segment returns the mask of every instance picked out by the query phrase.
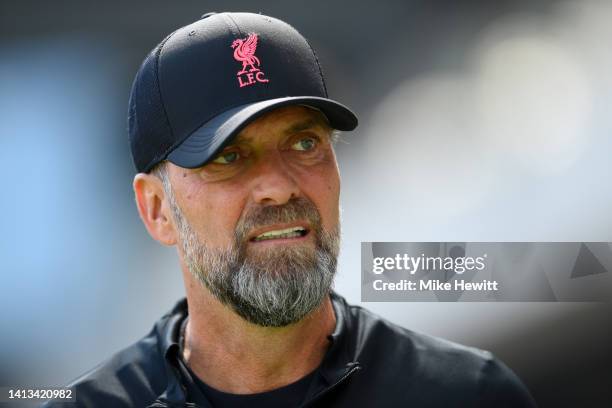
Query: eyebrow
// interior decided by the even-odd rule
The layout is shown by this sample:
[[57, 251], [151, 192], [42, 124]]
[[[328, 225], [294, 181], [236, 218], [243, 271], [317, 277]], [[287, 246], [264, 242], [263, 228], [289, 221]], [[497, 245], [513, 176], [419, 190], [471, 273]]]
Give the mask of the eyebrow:
[[287, 135], [305, 130], [315, 127], [316, 125], [320, 125], [320, 122], [314, 119], [309, 119], [304, 121], [303, 121], [292, 125], [283, 131], [283, 135]]

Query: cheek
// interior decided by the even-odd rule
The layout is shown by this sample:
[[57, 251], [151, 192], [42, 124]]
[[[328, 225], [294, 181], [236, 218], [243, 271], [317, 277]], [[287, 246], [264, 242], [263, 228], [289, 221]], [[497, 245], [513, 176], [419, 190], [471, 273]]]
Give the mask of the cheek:
[[227, 187], [222, 189], [210, 188], [199, 188], [191, 190], [186, 196], [185, 200], [190, 210], [188, 215], [190, 223], [203, 240], [218, 247], [226, 245], [233, 237], [236, 224], [242, 213], [243, 201], [239, 192], [234, 191], [231, 187]]
[[328, 189], [330, 205], [331, 217], [330, 221], [334, 223], [334, 226], [339, 220], [339, 203], [340, 185], [340, 181], [337, 175], [329, 179], [331, 179], [328, 184]]
[[214, 206], [214, 210], [212, 214], [213, 221], [222, 228], [226, 236], [233, 237], [237, 223], [242, 214], [244, 206], [244, 200], [242, 199], [242, 195], [233, 195], [235, 196], [226, 195], [215, 202]]
[[339, 211], [339, 204], [340, 182], [338, 173], [335, 167], [325, 169], [321, 171], [312, 171], [306, 174], [302, 181], [303, 191], [317, 207], [320, 213], [324, 227], [328, 229], [335, 227], [338, 221]]

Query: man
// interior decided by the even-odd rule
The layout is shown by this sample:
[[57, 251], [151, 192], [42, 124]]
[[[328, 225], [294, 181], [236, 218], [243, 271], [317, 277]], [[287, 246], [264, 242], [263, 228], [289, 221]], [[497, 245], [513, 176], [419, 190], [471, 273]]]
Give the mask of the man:
[[328, 98], [319, 63], [309, 44], [295, 29], [281, 21], [262, 15], [243, 13], [206, 14], [201, 20], [173, 32], [148, 55], [135, 78], [130, 99], [129, 130], [132, 153], [138, 173], [133, 183], [139, 214], [152, 237], [164, 245], [176, 245], [187, 296], [156, 323], [151, 333], [74, 382], [78, 406], [193, 407], [532, 407], [531, 397], [513, 373], [489, 353], [412, 332], [347, 303], [331, 290], [339, 248], [339, 203], [340, 179], [333, 144], [337, 130], [349, 131], [357, 127], [357, 118], [348, 108]]

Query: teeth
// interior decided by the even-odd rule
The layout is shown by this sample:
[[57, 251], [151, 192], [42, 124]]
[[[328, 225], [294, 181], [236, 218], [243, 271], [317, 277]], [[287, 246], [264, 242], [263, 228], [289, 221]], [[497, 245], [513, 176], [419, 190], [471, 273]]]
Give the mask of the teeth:
[[257, 236], [253, 241], [259, 241], [273, 239], [298, 237], [302, 236], [305, 231], [305, 229], [301, 227], [286, 228], [288, 229], [276, 230], [268, 231]]

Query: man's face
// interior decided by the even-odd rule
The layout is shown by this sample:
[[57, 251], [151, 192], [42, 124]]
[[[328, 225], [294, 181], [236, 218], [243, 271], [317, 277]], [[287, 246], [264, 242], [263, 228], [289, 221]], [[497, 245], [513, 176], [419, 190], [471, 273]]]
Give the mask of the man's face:
[[198, 169], [185, 169], [169, 164], [168, 171], [172, 188], [166, 187], [169, 203], [172, 208], [184, 260], [193, 275], [199, 280], [219, 299], [248, 321], [265, 326], [283, 326], [297, 321], [316, 308], [330, 290], [335, 272], [339, 243], [339, 177], [337, 163], [330, 139], [330, 130], [322, 114], [306, 107], [292, 106], [275, 110], [250, 123], [230, 145], [210, 163]]

